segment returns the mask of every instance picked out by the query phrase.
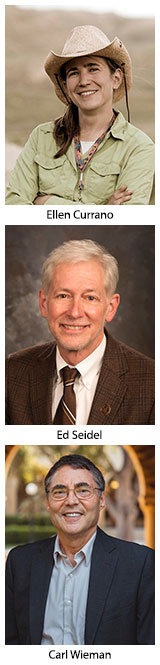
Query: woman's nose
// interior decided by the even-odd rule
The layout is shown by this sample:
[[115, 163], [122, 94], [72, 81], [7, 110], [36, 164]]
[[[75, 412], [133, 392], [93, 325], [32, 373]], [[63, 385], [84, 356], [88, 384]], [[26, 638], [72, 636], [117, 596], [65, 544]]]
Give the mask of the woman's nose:
[[79, 79], [79, 83], [82, 87], [82, 85], [87, 85], [87, 84], [89, 81], [89, 74], [87, 70], [87, 68], [86, 70], [85, 68], [80, 71]]

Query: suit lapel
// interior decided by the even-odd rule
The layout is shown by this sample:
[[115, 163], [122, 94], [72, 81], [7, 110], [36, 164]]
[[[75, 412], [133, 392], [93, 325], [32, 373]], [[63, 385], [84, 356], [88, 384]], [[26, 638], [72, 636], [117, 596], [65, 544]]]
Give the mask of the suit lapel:
[[[115, 417], [122, 403], [128, 387], [127, 382], [128, 365], [125, 353], [121, 348], [121, 344], [114, 339], [108, 332], [107, 334], [107, 343], [102, 366], [88, 421], [88, 424], [97, 425], [110, 424], [114, 423]], [[56, 366], [56, 346], [49, 342], [36, 358], [34, 365], [30, 372], [30, 390], [33, 424], [52, 424], [52, 389]]]
[[55, 540], [55, 538], [51, 538], [46, 548], [46, 541], [42, 544], [40, 548], [33, 556], [32, 563], [30, 585], [29, 619], [30, 625], [31, 644], [40, 644], [42, 634], [44, 617], [45, 608], [49, 585], [53, 567], [53, 551]]
[[127, 390], [127, 382], [126, 378], [128, 371], [128, 366], [125, 354], [121, 349], [121, 345], [107, 332], [107, 343], [102, 366], [94, 398], [89, 416], [88, 423], [94, 425], [112, 424], [123, 400]]
[[31, 370], [31, 405], [33, 417], [33, 424], [52, 424], [52, 393], [53, 381], [55, 373], [56, 364], [55, 363], [55, 347], [52, 343], [44, 349], [39, 355], [36, 360], [36, 368], [34, 364], [33, 370]]
[[[93, 644], [95, 635], [103, 612], [103, 608], [113, 581], [114, 572], [118, 557], [116, 545], [113, 539], [107, 536], [98, 528], [96, 538], [93, 549], [90, 574], [86, 613], [85, 636], [85, 644]], [[50, 538], [46, 545], [46, 541], [39, 546], [33, 556], [32, 561], [30, 581], [29, 602], [29, 622], [30, 628], [31, 644], [40, 644], [42, 635], [45, 609], [47, 597], [53, 566], [53, 551], [55, 542], [55, 538]]]
[[97, 536], [94, 544], [92, 556], [90, 575], [87, 605], [86, 614], [85, 637], [85, 644], [94, 644], [94, 640], [104, 607], [111, 586], [113, 582], [113, 578], [118, 556], [116, 545], [114, 543], [112, 538], [106, 536], [98, 528]]

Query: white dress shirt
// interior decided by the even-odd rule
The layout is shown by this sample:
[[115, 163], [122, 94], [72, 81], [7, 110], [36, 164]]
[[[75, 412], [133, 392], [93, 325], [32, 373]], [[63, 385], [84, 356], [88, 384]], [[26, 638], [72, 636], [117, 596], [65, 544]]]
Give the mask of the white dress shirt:
[[[79, 371], [81, 376], [76, 378], [74, 385], [74, 389], [76, 396], [76, 425], [83, 425], [87, 424], [89, 415], [95, 392], [101, 368], [106, 345], [106, 336], [104, 335], [103, 339], [99, 346], [95, 350], [95, 351], [88, 356], [81, 362], [76, 364], [75, 366]], [[58, 405], [63, 394], [63, 381], [60, 374], [60, 370], [67, 365], [67, 364], [61, 356], [57, 346], [56, 351], [56, 360], [57, 376], [54, 381], [52, 395], [52, 421], [54, 418]]]
[[84, 644], [85, 630], [85, 620], [87, 599], [91, 560], [93, 546], [96, 536], [96, 531], [89, 540], [75, 556], [76, 566], [73, 566], [67, 555], [62, 552], [60, 546], [58, 536], [56, 537], [54, 553], [53, 552], [54, 565], [51, 577], [47, 599], [45, 612], [42, 639], [40, 644], [45, 645], [56, 644], [60, 645], [67, 644]]

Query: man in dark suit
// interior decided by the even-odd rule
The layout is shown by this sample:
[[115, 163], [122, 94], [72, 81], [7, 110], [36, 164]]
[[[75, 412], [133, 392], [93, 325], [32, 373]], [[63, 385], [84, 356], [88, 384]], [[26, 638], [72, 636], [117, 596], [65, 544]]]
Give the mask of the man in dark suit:
[[47, 506], [53, 523], [57, 528], [57, 537], [15, 548], [9, 553], [6, 568], [6, 644], [89, 644], [93, 645], [114, 644], [154, 644], [154, 558], [153, 551], [146, 547], [116, 539], [106, 535], [97, 526], [100, 510], [105, 506], [104, 479], [100, 470], [88, 459], [80, 455], [68, 455], [61, 458], [50, 469], [45, 480], [47, 499]]
[[[6, 424], [89, 424], [93, 425], [112, 424], [154, 424], [154, 365], [152, 360], [114, 339], [105, 329], [106, 323], [111, 321], [115, 315], [119, 304], [119, 294], [115, 292], [118, 279], [117, 261], [102, 247], [90, 240], [66, 242], [51, 253], [43, 266], [43, 287], [39, 293], [41, 314], [47, 319], [49, 328], [56, 342], [50, 342], [17, 352], [8, 356], [6, 370]], [[65, 367], [70, 368], [71, 373], [67, 382], [65, 378]], [[72, 395], [70, 390], [64, 395], [67, 385], [72, 384]], [[76, 368], [77, 372], [72, 378]], [[66, 406], [64, 414], [64, 401]]]

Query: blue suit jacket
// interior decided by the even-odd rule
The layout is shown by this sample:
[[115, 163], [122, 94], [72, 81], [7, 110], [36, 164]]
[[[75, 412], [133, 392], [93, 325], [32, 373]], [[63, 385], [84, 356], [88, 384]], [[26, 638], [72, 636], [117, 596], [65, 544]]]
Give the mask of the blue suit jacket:
[[[154, 644], [154, 552], [149, 548], [110, 537], [105, 534], [98, 528], [92, 554], [85, 624], [85, 644], [102, 645]], [[55, 538], [41, 541], [14, 548], [9, 554], [6, 566], [6, 644], [41, 644], [45, 608], [53, 564], [53, 553]]]

